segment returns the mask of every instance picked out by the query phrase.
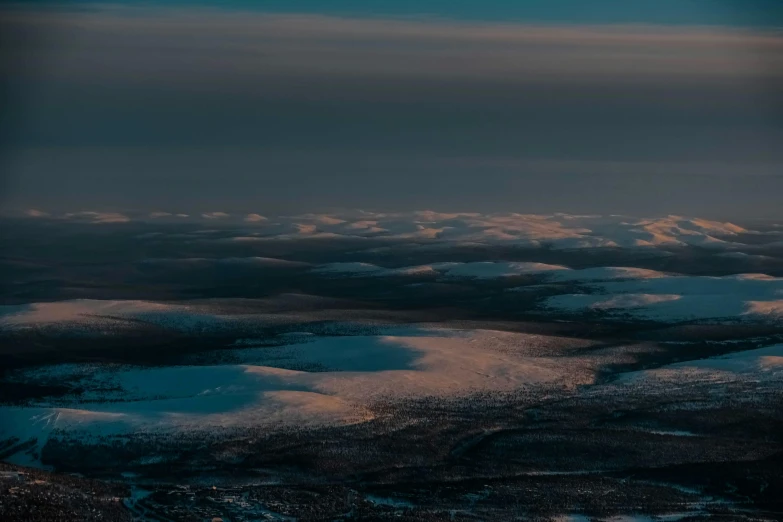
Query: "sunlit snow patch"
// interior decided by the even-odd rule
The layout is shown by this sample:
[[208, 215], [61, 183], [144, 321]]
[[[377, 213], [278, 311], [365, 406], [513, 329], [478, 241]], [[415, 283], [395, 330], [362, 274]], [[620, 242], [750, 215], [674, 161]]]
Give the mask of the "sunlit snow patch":
[[647, 370], [627, 373], [620, 378], [620, 382], [637, 383], [657, 381], [688, 382], [695, 382], [701, 380], [751, 379], [757, 381], [783, 380], [783, 344], [763, 348], [744, 351], [716, 357], [682, 362], [665, 366], [652, 370]]
[[80, 299], [64, 301], [35, 303], [20, 305], [0, 305], [0, 326], [8, 328], [23, 328], [38, 325], [102, 325], [121, 326], [124, 321], [134, 321], [183, 330], [201, 329], [213, 327], [231, 321], [231, 317], [212, 314], [192, 305], [160, 303], [147, 301], [127, 300], [101, 300]]
[[783, 319], [783, 278], [777, 278], [762, 274], [741, 274], [723, 277], [667, 276], [647, 277], [617, 281], [594, 282], [588, 285], [592, 293], [558, 295], [547, 298], [543, 303], [548, 309], [571, 312], [600, 311], [617, 318], [653, 320], [668, 322], [696, 320], [703, 321], [718, 320], [738, 321], [755, 320], [778, 321]]
[[23, 407], [0, 407], [0, 441], [16, 437], [22, 441], [37, 438], [40, 447], [55, 429], [86, 441], [128, 433], [174, 434], [195, 431], [266, 429], [320, 425], [346, 425], [373, 419], [373, 404], [431, 396], [458, 398], [485, 391], [510, 391], [531, 386], [572, 387], [593, 382], [593, 369], [578, 361], [535, 356], [537, 349], [548, 344], [577, 347], [589, 344], [583, 341], [552, 337], [478, 330], [408, 329], [403, 336], [321, 337], [307, 343], [271, 348], [236, 349], [235, 353], [245, 363], [217, 366], [134, 367], [101, 365], [64, 365], [22, 372], [14, 378], [26, 382], [77, 382], [84, 391], [81, 395], [56, 399], [56, 405], [34, 404]]

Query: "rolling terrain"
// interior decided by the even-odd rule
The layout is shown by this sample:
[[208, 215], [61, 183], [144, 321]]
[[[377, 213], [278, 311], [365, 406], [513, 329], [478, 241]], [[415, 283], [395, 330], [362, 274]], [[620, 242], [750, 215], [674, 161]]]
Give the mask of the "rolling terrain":
[[30, 521], [54, 516], [86, 520], [538, 520], [555, 521], [782, 520], [783, 511], [783, 230], [772, 223], [729, 224], [674, 216], [657, 219], [611, 216], [442, 214], [431, 212], [387, 214], [359, 212], [281, 217], [211, 213], [198, 216], [83, 213], [4, 217], [0, 321], [0, 489], [0, 516], [29, 512]]

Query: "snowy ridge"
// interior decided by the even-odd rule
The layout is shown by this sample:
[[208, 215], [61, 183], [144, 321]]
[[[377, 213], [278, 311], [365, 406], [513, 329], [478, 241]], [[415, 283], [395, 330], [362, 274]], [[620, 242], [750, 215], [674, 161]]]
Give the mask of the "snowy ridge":
[[453, 278], [468, 278], [487, 279], [529, 274], [540, 274], [558, 270], [569, 270], [564, 266], [525, 262], [496, 262], [486, 261], [465, 263], [457, 262], [446, 262], [423, 265], [389, 269], [368, 263], [329, 263], [313, 269], [312, 272], [317, 273], [353, 276], [371, 276], [376, 277], [430, 275], [435, 275]]
[[373, 419], [371, 407], [376, 401], [401, 401], [411, 397], [461, 397], [477, 391], [506, 391], [542, 385], [570, 388], [594, 382], [593, 369], [583, 361], [570, 362], [527, 354], [543, 343], [571, 346], [587, 345], [584, 341], [561, 338], [481, 330], [465, 331], [409, 328], [400, 330], [401, 336], [316, 337], [312, 342], [273, 348], [236, 350], [243, 363], [214, 366], [131, 367], [104, 365], [62, 365], [24, 372], [16, 377], [24, 381], [78, 380], [85, 390], [80, 396], [58, 399], [58, 405], [0, 406], [0, 440], [16, 437], [22, 440], [37, 438], [41, 447], [54, 431], [82, 438], [108, 437], [130, 433], [172, 433], [264, 427], [349, 424]]
[[165, 223], [205, 223], [212, 227], [230, 227], [238, 231], [230, 240], [242, 242], [281, 239], [369, 238], [423, 242], [444, 242], [462, 244], [511, 244], [534, 247], [546, 246], [561, 249], [610, 247], [641, 248], [674, 247], [687, 245], [731, 250], [738, 235], [752, 232], [734, 224], [679, 216], [670, 216], [652, 219], [623, 216], [583, 216], [558, 213], [545, 215], [510, 213], [489, 214], [471, 213], [445, 213], [429, 211], [390, 213], [358, 211], [324, 214], [307, 214], [292, 216], [267, 216], [259, 214], [234, 214], [218, 211], [193, 215], [157, 212], [147, 214], [91, 212], [66, 213], [54, 216], [36, 209], [26, 212], [27, 219], [50, 220], [100, 225], [120, 225], [132, 222]]
[[592, 293], [558, 295], [547, 298], [544, 304], [550, 309], [570, 312], [599, 311], [620, 317], [663, 321], [716, 320], [783, 320], [783, 278], [776, 278], [763, 274], [740, 274], [724, 277], [709, 277], [670, 275], [588, 284]]
[[660, 368], [629, 373], [622, 376], [618, 382], [636, 384], [640, 384], [658, 381], [691, 382], [706, 380], [727, 380], [745, 379], [770, 381], [783, 380], [783, 345], [775, 345], [768, 347], [728, 354], [722, 356], [693, 360], [664, 366]]
[[196, 305], [133, 300], [107, 300], [77, 299], [64, 301], [31, 303], [20, 305], [0, 305], [0, 328], [23, 329], [39, 325], [90, 325], [112, 327], [133, 327], [133, 321], [182, 331], [207, 330], [235, 325], [250, 318], [239, 315], [223, 315], [214, 313], [206, 307]]

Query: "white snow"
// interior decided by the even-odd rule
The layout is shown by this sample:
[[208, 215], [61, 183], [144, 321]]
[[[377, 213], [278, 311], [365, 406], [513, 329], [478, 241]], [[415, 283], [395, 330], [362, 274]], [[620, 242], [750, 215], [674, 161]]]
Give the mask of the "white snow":
[[471, 262], [467, 263], [447, 262], [390, 269], [367, 263], [332, 263], [323, 265], [312, 270], [317, 273], [330, 273], [368, 276], [392, 276], [433, 274], [451, 278], [468, 278], [487, 279], [529, 274], [539, 274], [569, 269], [563, 266], [529, 262], [487, 262]]
[[643, 515], [619, 515], [607, 518], [605, 522], [655, 522], [654, 518]]
[[174, 433], [183, 431], [358, 423], [373, 418], [372, 405], [379, 401], [397, 401], [416, 396], [462, 397], [476, 391], [508, 391], [531, 386], [572, 387], [593, 382], [593, 369], [582, 361], [531, 356], [540, 345], [583, 346], [586, 342], [561, 338], [480, 330], [464, 331], [407, 328], [401, 336], [323, 337], [308, 343], [272, 348], [253, 348], [235, 351], [244, 363], [216, 366], [122, 367], [103, 365], [62, 365], [23, 373], [25, 382], [78, 379], [85, 391], [78, 397], [59, 399], [56, 406], [0, 407], [0, 440], [15, 436], [23, 440], [37, 438], [40, 448], [55, 429], [84, 438], [111, 436], [129, 432]]
[[409, 501], [387, 497], [383, 497], [372, 495], [366, 495], [365, 498], [374, 504], [403, 509], [416, 507], [415, 505]]
[[445, 262], [398, 268], [384, 268], [373, 264], [360, 262], [330, 263], [314, 268], [311, 272], [327, 274], [337, 274], [351, 276], [371, 276], [375, 277], [409, 275], [434, 275], [449, 278], [463, 278], [490, 279], [524, 275], [540, 275], [556, 282], [574, 282], [583, 281], [588, 282], [633, 279], [651, 279], [668, 277], [668, 274], [652, 270], [633, 267], [599, 267], [584, 269], [572, 269], [566, 266], [532, 262], [483, 261], [479, 262]]
[[744, 315], [762, 317], [766, 316], [773, 319], [778, 319], [783, 317], [783, 300], [774, 300], [770, 301], [745, 301], [745, 308]]
[[[292, 216], [263, 216], [259, 214], [231, 214], [224, 212], [209, 212], [177, 219], [216, 222], [226, 225], [251, 228], [261, 236], [238, 235], [237, 239], [355, 238], [375, 238], [463, 244], [486, 244], [509, 243], [522, 246], [546, 246], [563, 249], [614, 247], [655, 249], [661, 247], [692, 245], [720, 249], [731, 249], [738, 235], [750, 232], [734, 224], [680, 216], [669, 216], [650, 219], [624, 216], [592, 216], [588, 215], [497, 213], [491, 214], [469, 213], [443, 213], [428, 211], [385, 213], [358, 211], [348, 211], [339, 213], [317, 214], [312, 213]], [[92, 223], [119, 223], [138, 219], [142, 220], [159, 219], [173, 214], [162, 212], [140, 216], [97, 212], [79, 212], [51, 216], [52, 218]], [[40, 210], [28, 217], [40, 219], [47, 214]]]
[[129, 216], [120, 213], [108, 212], [83, 211], [83, 212], [66, 213], [59, 217], [66, 220], [96, 224], [109, 224], [126, 223], [131, 220]]
[[292, 261], [276, 258], [254, 256], [250, 257], [234, 257], [212, 258], [154, 258], [146, 259], [142, 262], [146, 264], [177, 265], [191, 265], [195, 266], [202, 265], [218, 264], [231, 265], [240, 265], [264, 267], [286, 267], [309, 266], [308, 263]]
[[692, 381], [708, 379], [712, 380], [728, 378], [749, 378], [755, 380], [772, 380], [783, 379], [783, 344], [763, 348], [738, 352], [716, 357], [687, 361], [669, 365], [656, 369], [628, 373], [622, 376], [621, 382], [639, 383], [646, 381], [670, 381], [675, 382]]
[[369, 263], [355, 262], [337, 262], [322, 265], [311, 270], [312, 272], [317, 273], [355, 274], [374, 274], [385, 269]]
[[593, 268], [563, 271], [550, 274], [550, 278], [554, 281], [595, 281], [633, 279], [653, 279], [667, 277], [667, 274], [653, 270], [631, 267], [597, 267]]
[[715, 254], [720, 257], [732, 259], [747, 260], [756, 260], [758, 261], [775, 259], [771, 256], [761, 255], [749, 254], [741, 252], [722, 252], [722, 253]]
[[147, 301], [129, 300], [100, 300], [80, 299], [54, 302], [31, 303], [22, 305], [0, 305], [0, 327], [26, 327], [42, 324], [91, 324], [102, 323], [117, 326], [125, 320], [135, 320], [172, 328], [188, 330], [210, 328], [240, 319], [240, 316], [226, 316], [216, 315], [193, 305], [163, 303]]
[[777, 321], [783, 319], [783, 278], [777, 278], [762, 274], [743, 274], [721, 277], [707, 277], [674, 275], [668, 276], [662, 274], [652, 277], [589, 284], [593, 293], [557, 295], [549, 298], [543, 304], [551, 309], [574, 312], [592, 310], [601, 310], [612, 315], [627, 317], [633, 319], [648, 319], [664, 321], [709, 320], [770, 320]]
[[474, 262], [472, 263], [466, 263], [456, 264], [450, 267], [446, 267], [445, 272], [448, 277], [461, 277], [485, 279], [530, 274], [538, 274], [556, 271], [564, 271], [569, 269], [563, 266], [539, 263], [523, 262]]

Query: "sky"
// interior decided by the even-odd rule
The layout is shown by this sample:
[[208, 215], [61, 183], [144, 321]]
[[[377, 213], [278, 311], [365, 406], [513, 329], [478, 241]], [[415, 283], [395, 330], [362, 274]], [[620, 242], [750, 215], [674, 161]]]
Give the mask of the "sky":
[[0, 5], [0, 64], [3, 79], [0, 103], [0, 210], [138, 210], [290, 213], [335, 208], [544, 213], [557, 212], [651, 215], [677, 214], [732, 218], [779, 217], [783, 182], [783, 5], [777, 0], [415, 0], [231, 0], [223, 2], [174, 0], [139, 2], [6, 2]]

